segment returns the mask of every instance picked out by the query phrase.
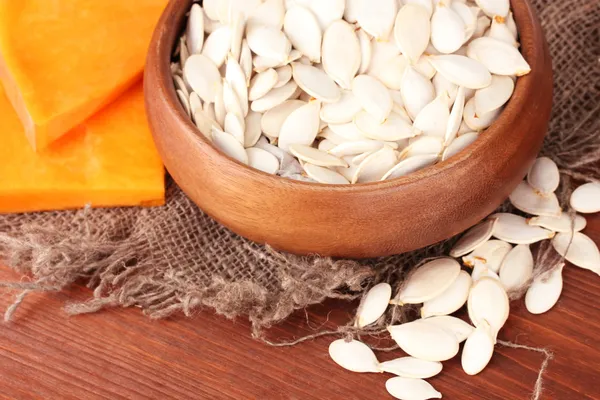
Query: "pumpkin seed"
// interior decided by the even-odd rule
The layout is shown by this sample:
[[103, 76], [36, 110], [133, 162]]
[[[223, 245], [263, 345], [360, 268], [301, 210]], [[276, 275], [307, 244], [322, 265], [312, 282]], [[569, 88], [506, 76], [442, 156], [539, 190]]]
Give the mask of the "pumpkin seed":
[[202, 7], [198, 4], [193, 4], [191, 8], [186, 31], [186, 38], [188, 51], [190, 55], [201, 53], [204, 42], [204, 13]]
[[359, 13], [360, 4], [362, 0], [346, 0], [346, 4], [343, 17], [347, 22], [353, 23], [357, 22], [357, 17]]
[[476, 4], [482, 9], [484, 13], [490, 17], [499, 16], [505, 16], [509, 13], [510, 5], [509, 0], [475, 0]]
[[472, 283], [471, 276], [465, 271], [460, 271], [459, 275], [451, 285], [444, 292], [430, 300], [426, 301], [421, 309], [421, 314], [422, 318], [426, 318], [434, 316], [440, 316], [452, 314], [459, 309], [466, 303]]
[[371, 140], [360, 140], [362, 141], [345, 142], [338, 145], [334, 145], [328, 152], [336, 156], [341, 157], [352, 155], [362, 154], [371, 152], [376, 151], [380, 149], [385, 145], [390, 145], [394, 142], [388, 143], [379, 141]]
[[247, 39], [250, 49], [256, 54], [260, 56], [283, 62], [286, 60], [291, 50], [291, 43], [284, 33], [281, 31], [272, 27], [264, 26], [250, 26], [247, 32]]
[[460, 265], [453, 258], [441, 258], [429, 262], [419, 268], [407, 278], [403, 286], [397, 296], [397, 298], [401, 304], [419, 304], [435, 298], [440, 295], [451, 286], [458, 276], [460, 272]]
[[278, 143], [278, 147], [288, 152], [290, 144], [298, 144], [311, 145], [314, 141], [318, 133], [319, 125], [319, 115], [321, 103], [317, 101], [313, 101], [296, 109], [287, 117], [282, 126], [280, 131]]
[[203, 55], [196, 54], [189, 57], [184, 67], [184, 74], [193, 91], [197, 93], [204, 102], [211, 103], [215, 102], [215, 97], [218, 91], [222, 90], [221, 81], [221, 77], [217, 67], [209, 58]]
[[249, 92], [249, 100], [254, 101], [260, 99], [268, 93], [274, 88], [278, 81], [279, 77], [275, 69], [270, 68], [258, 74], [253, 77], [250, 83]]
[[248, 164], [248, 155], [242, 144], [233, 136], [231, 134], [224, 132], [217, 128], [218, 127], [212, 126], [212, 139], [215, 146], [225, 154], [230, 157], [242, 163]]
[[357, 15], [357, 22], [365, 31], [378, 40], [388, 38], [393, 28], [398, 9], [397, 0], [377, 0], [365, 1], [363, 0], [359, 6], [359, 11]]
[[[215, 115], [214, 117], [218, 123], [223, 127], [225, 119], [227, 112], [225, 107], [224, 98], [224, 89], [222, 84], [215, 96], [214, 107], [214, 111]], [[205, 107], [206, 105], [209, 103], [205, 103]]]
[[465, 26], [465, 35], [463, 43], [469, 40], [473, 34], [476, 28], [480, 9], [477, 7], [471, 7], [465, 3], [457, 2], [451, 2], [450, 7], [462, 20]]
[[427, 382], [421, 379], [417, 379], [401, 377], [395, 377], [386, 381], [386, 388], [389, 394], [397, 399], [406, 400], [423, 400], [435, 398], [442, 398], [442, 394], [433, 388], [433, 386]]
[[444, 137], [444, 145], [449, 146], [456, 138], [462, 122], [465, 102], [465, 90], [462, 86], [458, 88], [452, 108], [448, 121]]
[[230, 28], [227, 25], [218, 29], [212, 33], [206, 38], [202, 52], [203, 56], [207, 57], [219, 68], [223, 65], [231, 48], [232, 33]]
[[439, 316], [435, 316], [424, 319], [418, 320], [424, 323], [433, 324], [446, 330], [453, 333], [459, 343], [461, 343], [466, 340], [471, 333], [476, 329], [466, 322], [456, 317], [447, 315], [441, 315]]
[[234, 137], [243, 145], [245, 144], [245, 139], [244, 135], [245, 129], [245, 121], [238, 115], [234, 113], [227, 113], [225, 120], [224, 126], [224, 130], [228, 133]]
[[396, 56], [400, 55], [400, 51], [396, 45], [393, 41], [387, 41], [371, 40], [371, 57], [368, 69], [368, 74], [376, 77], [380, 69], [384, 67], [388, 64], [390, 60]]
[[414, 68], [421, 74], [428, 79], [431, 80], [437, 72], [431, 64], [429, 60], [431, 56], [423, 54], [414, 65]]
[[492, 270], [485, 265], [483, 264], [477, 263], [473, 268], [473, 270], [471, 276], [473, 282], [477, 282], [483, 278], [486, 277], [499, 281], [500, 279], [497, 273]]
[[[359, 42], [361, 55], [361, 64], [359, 68], [358, 74], [365, 74], [368, 70], [370, 66], [373, 52], [372, 47], [372, 40], [364, 30], [359, 29], [356, 31]], [[353, 1], [354, 0], [348, 0], [349, 3]], [[349, 5], [348, 4], [347, 9]]]
[[296, 91], [298, 87], [296, 83], [291, 81], [287, 84], [281, 87], [282, 88], [273, 89], [266, 95], [257, 100], [253, 101], [251, 104], [251, 108], [253, 111], [263, 113], [283, 103], [291, 97]]
[[246, 150], [248, 157], [248, 165], [251, 167], [259, 170], [269, 174], [276, 174], [280, 167], [279, 160], [275, 156], [268, 152], [262, 149], [253, 147]]
[[380, 67], [376, 72], [372, 72], [371, 75], [379, 80], [388, 88], [394, 90], [401, 90], [402, 79], [404, 71], [409, 64], [409, 60], [403, 55], [397, 55], [390, 59], [385, 65]]
[[480, 325], [467, 339], [464, 346], [461, 359], [462, 369], [469, 375], [476, 375], [485, 369], [491, 360], [494, 350], [495, 338], [490, 326], [484, 319]]
[[251, 51], [247, 43], [247, 39], [243, 39], [240, 57], [240, 65], [245, 74], [246, 80], [246, 85], [249, 86], [252, 77], [253, 67], [253, 61]]
[[356, 322], [357, 320], [357, 327], [361, 328], [369, 325], [377, 321], [385, 313], [392, 295], [392, 287], [387, 283], [380, 283], [371, 288], [363, 298], [357, 312]]
[[355, 116], [354, 121], [355, 126], [359, 129], [363, 136], [370, 139], [391, 142], [407, 138], [416, 136], [419, 132], [412, 127], [405, 119], [394, 113], [389, 114], [388, 118], [383, 123], [379, 123], [377, 118], [365, 111], [361, 111]]
[[299, 100], [288, 100], [283, 103], [269, 110], [262, 115], [261, 124], [262, 131], [267, 135], [275, 138], [279, 137], [280, 131], [283, 124], [289, 115], [294, 111], [307, 103]]
[[282, 29], [284, 22], [284, 18], [286, 10], [283, 0], [265, 0], [264, 2], [254, 9], [248, 18], [247, 25], [249, 28], [253, 26], [268, 26], [280, 30]]
[[435, 96], [435, 90], [431, 81], [427, 79], [416, 71], [413, 67], [408, 66], [405, 70], [402, 80], [401, 91], [402, 99], [404, 106], [410, 117], [414, 120], [421, 110], [428, 104], [434, 100]]
[[508, 318], [510, 309], [508, 296], [502, 285], [498, 280], [487, 277], [483, 277], [475, 282], [471, 290], [467, 301], [469, 318], [476, 327], [481, 327], [490, 324], [492, 335], [495, 338], [500, 330], [504, 325]]
[[465, 35], [466, 29], [465, 24], [460, 16], [451, 8], [443, 2], [439, 2], [433, 14], [431, 20], [431, 44], [440, 52], [446, 54], [452, 53], [459, 49], [463, 44], [465, 40]]
[[362, 106], [351, 91], [342, 91], [340, 99], [334, 103], [327, 103], [322, 106], [320, 117], [324, 122], [335, 124], [342, 124], [351, 122], [358, 112], [362, 111]]
[[348, 370], [361, 373], [370, 372], [378, 373], [381, 372], [378, 368], [379, 363], [373, 351], [366, 345], [361, 342], [354, 340], [347, 342], [342, 338], [331, 343], [329, 347], [329, 354], [333, 361], [342, 367]]
[[501, 240], [488, 240], [487, 242], [479, 246], [470, 254], [462, 258], [464, 264], [469, 267], [473, 267], [477, 264], [482, 264], [497, 274], [505, 258], [512, 249], [512, 245]]
[[253, 147], [259, 139], [262, 132], [261, 128], [261, 124], [262, 114], [250, 111], [246, 117], [245, 122], [246, 128], [244, 138], [245, 136], [244, 146], [245, 148]]
[[528, 311], [533, 314], [542, 314], [550, 310], [558, 301], [562, 292], [563, 286], [563, 281], [562, 272], [565, 265], [562, 263], [551, 271], [543, 275], [536, 277], [527, 291], [525, 298], [525, 304]]
[[442, 92], [431, 102], [424, 107], [415, 118], [413, 126], [417, 129], [423, 132], [424, 135], [443, 138], [446, 132], [447, 127], [450, 115], [449, 106], [449, 97], [446, 92]]
[[511, 77], [494, 75], [492, 77], [491, 83], [488, 87], [477, 90], [475, 94], [475, 108], [477, 115], [483, 115], [502, 107], [510, 98], [513, 94], [515, 85]]
[[327, 139], [324, 139], [320, 141], [318, 145], [318, 149], [324, 151], [329, 152], [336, 147], [336, 144]]
[[284, 22], [284, 31], [291, 42], [295, 49], [299, 50], [302, 54], [308, 57], [310, 61], [317, 63], [321, 62], [321, 54], [322, 32], [318, 22], [313, 13], [306, 8], [297, 5], [286, 11]]
[[233, 15], [230, 26], [231, 32], [231, 36], [230, 53], [234, 60], [239, 62], [241, 54], [242, 44], [244, 37], [245, 30], [246, 26], [246, 20], [244, 16], [241, 12], [235, 12]]
[[226, 68], [226, 79], [233, 89], [237, 96], [240, 102], [244, 116], [244, 117], [248, 114], [249, 108], [248, 102], [249, 98], [248, 88], [246, 82], [245, 75], [238, 61], [230, 54], [228, 57]]
[[194, 116], [194, 121], [199, 130], [204, 136], [204, 137], [210, 141], [212, 141], [212, 130], [213, 126], [220, 130], [221, 130], [221, 126], [210, 116], [204, 111], [198, 110]]
[[326, 167], [333, 167], [337, 166], [346, 167], [349, 165], [341, 159], [328, 153], [306, 145], [298, 144], [293, 144], [289, 146], [289, 151], [301, 161], [310, 163], [314, 165]]
[[341, 142], [350, 141], [361, 141], [367, 139], [364, 135], [362, 131], [360, 131], [354, 123], [349, 123], [347, 124], [329, 124], [328, 128], [329, 127], [337, 136], [341, 138]]
[[[454, 104], [457, 97], [459, 86], [451, 82], [445, 78], [442, 74], [436, 73], [432, 80], [434, 86], [435, 92], [438, 95], [444, 91], [449, 95], [450, 99], [450, 103]], [[462, 120], [462, 113], [461, 118]]]
[[486, 36], [502, 41], [511, 45], [515, 47], [519, 47], [519, 43], [515, 39], [511, 31], [506, 24], [505, 18], [497, 15], [493, 17], [490, 29]]
[[600, 252], [594, 241], [584, 234], [578, 232], [572, 233], [558, 233], [553, 239], [552, 244], [555, 250], [568, 261], [581, 268], [588, 269], [600, 275]]
[[445, 361], [451, 359], [458, 353], [459, 347], [459, 343], [455, 335], [451, 332], [434, 324], [423, 322], [425, 320], [416, 320], [416, 321], [399, 325], [388, 326], [388, 330], [392, 338], [404, 352], [411, 356], [422, 360], [431, 361]]
[[432, 377], [439, 374], [442, 370], [443, 366], [442, 363], [434, 361], [428, 361], [422, 360], [412, 357], [402, 357], [395, 359], [380, 363], [378, 367], [383, 372], [391, 373], [395, 375], [407, 378], [424, 379]]
[[400, 162], [383, 175], [381, 180], [396, 179], [394, 178], [402, 177], [420, 170], [432, 165], [438, 160], [438, 155], [432, 154], [428, 154], [424, 155], [419, 155], [408, 158]]
[[304, 166], [304, 170], [309, 177], [320, 183], [326, 184], [341, 185], [350, 183], [344, 176], [330, 169], [318, 166], [312, 164], [306, 163]]
[[535, 215], [552, 216], [560, 216], [562, 212], [558, 199], [554, 193], [543, 195], [538, 194], [534, 188], [529, 185], [526, 181], [522, 181], [512, 193], [509, 197], [512, 204], [518, 209], [527, 213]]
[[452, 157], [460, 152], [476, 141], [479, 135], [477, 132], [468, 132], [458, 137], [450, 143], [451, 144], [447, 147], [442, 156], [442, 162]]
[[362, 107], [380, 123], [384, 123], [390, 115], [392, 109], [393, 103], [389, 90], [378, 80], [368, 75], [360, 75], [355, 77], [352, 83], [352, 91], [355, 96], [362, 105]]
[[188, 116], [191, 116], [191, 111], [189, 103], [189, 100], [185, 93], [181, 90], [177, 90], [177, 95], [184, 109], [184, 110]]
[[502, 41], [488, 37], [482, 37], [476, 39], [469, 43], [467, 50], [468, 57], [475, 59], [482, 63], [492, 74], [514, 76], [522, 76], [528, 74], [531, 70], [529, 65], [518, 50], [513, 46]]
[[292, 78], [292, 68], [290, 65], [286, 65], [276, 69], [277, 75], [278, 73], [278, 78], [277, 82], [274, 87], [274, 88], [278, 88], [283, 86], [289, 82]]
[[326, 1], [318, 0], [311, 0], [309, 3], [309, 7], [311, 11], [316, 17], [322, 30], [326, 30], [333, 22], [342, 18], [344, 14], [346, 5], [346, 0], [330, 0]]
[[239, 98], [233, 88], [227, 80], [223, 80], [223, 102], [225, 106], [226, 113], [233, 113], [243, 118], [244, 114], [243, 109]]
[[570, 202], [571, 207], [578, 212], [583, 213], [595, 213], [600, 212], [600, 183], [594, 182], [596, 183], [587, 183], [577, 188], [571, 195]]
[[408, 4], [413, 4], [422, 6], [427, 12], [428, 14], [429, 19], [433, 13], [433, 2], [430, 0], [403, 0], [403, 4], [407, 5]]
[[464, 86], [465, 88], [478, 89], [488, 87], [492, 82], [492, 77], [490, 73], [482, 63], [464, 56], [456, 55], [447, 55], [431, 56], [430, 61], [434, 68], [447, 79], [458, 86]]
[[465, 255], [473, 251], [490, 239], [494, 231], [497, 220], [492, 218], [485, 221], [468, 230], [455, 245], [450, 252], [450, 256], [457, 258]]
[[556, 191], [560, 183], [560, 173], [556, 164], [550, 159], [546, 157], [537, 158], [536, 160], [528, 173], [527, 180], [530, 186], [543, 195], [552, 193]]
[[514, 244], [532, 244], [543, 240], [552, 239], [555, 235], [555, 233], [537, 226], [528, 225], [526, 219], [517, 215], [505, 213], [499, 213], [491, 216], [491, 218], [497, 218], [498, 220], [495, 226], [493, 236], [501, 240]]
[[189, 97], [189, 102], [191, 115], [194, 116], [197, 111], [202, 110], [202, 102], [200, 98], [197, 93], [193, 92], [192, 92]]
[[410, 144], [405, 149], [401, 151], [399, 158], [402, 160], [421, 155], [433, 155], [437, 157], [441, 153], [443, 149], [443, 145], [442, 141], [438, 138], [429, 136], [417, 136], [419, 137], [412, 138]]
[[362, 161], [356, 170], [352, 178], [351, 183], [361, 183], [379, 181], [384, 175], [396, 162], [396, 154], [392, 148], [385, 146], [383, 148], [371, 154]]
[[204, 0], [203, 3], [204, 11], [206, 15], [210, 20], [217, 21], [219, 18], [218, 12], [219, 2], [221, 0]]
[[529, 283], [533, 275], [534, 261], [529, 245], [518, 245], [509, 252], [502, 264], [499, 275], [500, 281], [507, 292], [515, 291], [521, 288], [525, 285]]
[[528, 225], [537, 226], [556, 232], [565, 233], [569, 233], [573, 231], [579, 232], [586, 228], [587, 222], [585, 218], [579, 215], [572, 216], [564, 212], [560, 217], [544, 216], [539, 216], [527, 219]]
[[255, 10], [262, 4], [263, 0], [227, 0], [230, 2], [229, 11], [230, 16], [240, 12], [245, 20], [252, 15]]
[[471, 98], [465, 105], [464, 109], [463, 114], [464, 121], [468, 127], [475, 131], [480, 131], [485, 129], [492, 125], [493, 122], [497, 119], [500, 114], [502, 110], [501, 108], [490, 112], [486, 114], [477, 114], [475, 110], [475, 99]]
[[293, 77], [298, 86], [311, 96], [324, 102], [331, 103], [338, 101], [341, 97], [341, 92], [339, 88], [331, 78], [322, 70], [318, 68], [300, 63], [296, 62], [292, 63]]
[[413, 4], [406, 4], [401, 8], [396, 17], [395, 23], [394, 34], [396, 42], [401, 51], [412, 63], [416, 63], [424, 52], [429, 42], [431, 34], [430, 18], [427, 9], [419, 5]]

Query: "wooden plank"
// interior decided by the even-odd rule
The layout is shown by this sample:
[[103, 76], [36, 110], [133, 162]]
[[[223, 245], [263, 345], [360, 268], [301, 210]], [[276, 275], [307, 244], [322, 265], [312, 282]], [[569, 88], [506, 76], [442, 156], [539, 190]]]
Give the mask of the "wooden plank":
[[[13, 399], [116, 399], [183, 398], [206, 399], [357, 399], [388, 398], [384, 386], [387, 375], [350, 373], [336, 366], [328, 357], [327, 348], [332, 338], [322, 338], [290, 348], [270, 347], [251, 339], [249, 324], [241, 319], [233, 322], [204, 311], [189, 319], [180, 316], [163, 321], [150, 321], [137, 309], [115, 309], [87, 316], [67, 317], [60, 307], [66, 302], [84, 299], [91, 294], [87, 289], [77, 287], [67, 293], [34, 294], [27, 298], [15, 316], [15, 320], [0, 328], [0, 396]], [[527, 313], [521, 301], [513, 302], [511, 316], [500, 338], [535, 347], [546, 347], [555, 354], [546, 374], [544, 399], [576, 400], [581, 399], [600, 399], [600, 386], [596, 382], [600, 356], [598, 333], [600, 326], [600, 277], [590, 272], [570, 266], [565, 270], [564, 293], [557, 307], [545, 315], [533, 316]], [[524, 350], [500, 347], [489, 367], [477, 377], [467, 377], [461, 369], [459, 357], [443, 364], [445, 372], [429, 381], [448, 399], [474, 398], [488, 400], [529, 399], [544, 355]], [[291, 339], [313, 332], [315, 328], [331, 328], [350, 319], [356, 305], [337, 301], [330, 301], [307, 310], [312, 325], [307, 327], [304, 312], [298, 312], [286, 322], [267, 333], [272, 340]], [[600, 242], [600, 216], [593, 216], [586, 232]], [[0, 299], [0, 307], [4, 308], [12, 302], [15, 292], [2, 292]], [[0, 279], [20, 279], [15, 273], [3, 268], [0, 272]], [[380, 354], [382, 360], [393, 359], [403, 353]]]

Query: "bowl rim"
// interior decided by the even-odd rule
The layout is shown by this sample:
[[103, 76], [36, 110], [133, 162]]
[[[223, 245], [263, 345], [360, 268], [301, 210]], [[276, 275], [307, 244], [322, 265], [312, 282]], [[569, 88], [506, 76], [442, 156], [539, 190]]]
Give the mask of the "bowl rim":
[[[527, 105], [530, 98], [527, 94], [534, 91], [535, 76], [543, 72], [543, 68], [538, 68], [544, 61], [544, 44], [537, 41], [535, 26], [536, 15], [530, 0], [511, 0], [511, 13], [516, 8], [512, 5], [517, 2], [523, 4], [522, 13], [513, 13], [520, 37], [520, 50], [531, 68], [531, 73], [517, 78], [514, 91], [509, 101], [505, 106], [497, 120], [480, 135], [476, 141], [447, 160], [441, 161], [436, 164], [402, 177], [381, 181], [342, 185], [326, 184], [300, 181], [269, 174], [251, 167], [223, 153], [208, 140], [187, 114], [178, 99], [171, 71], [172, 54], [183, 30], [189, 8], [196, 0], [170, 0], [157, 26], [157, 36], [152, 40], [158, 42], [154, 46], [160, 62], [156, 67], [159, 79], [162, 84], [157, 85], [161, 96], [172, 110], [176, 109], [177, 116], [184, 124], [183, 134], [203, 146], [203, 150], [209, 152], [211, 156], [221, 158], [226, 164], [226, 168], [234, 168], [262, 184], [273, 186], [283, 184], [291, 188], [319, 191], [347, 193], [368, 193], [405, 186], [418, 182], [425, 183], [428, 178], [455, 169], [468, 162], [470, 153], [486, 148], [499, 135], [506, 133], [502, 127], [509, 126], [520, 117], [520, 113]], [[166, 27], [166, 23], [175, 23], [176, 27]], [[168, 18], [168, 16], [177, 16], [177, 18]], [[521, 136], [529, 133], [521, 132]], [[183, 3], [187, 7], [180, 7]]]

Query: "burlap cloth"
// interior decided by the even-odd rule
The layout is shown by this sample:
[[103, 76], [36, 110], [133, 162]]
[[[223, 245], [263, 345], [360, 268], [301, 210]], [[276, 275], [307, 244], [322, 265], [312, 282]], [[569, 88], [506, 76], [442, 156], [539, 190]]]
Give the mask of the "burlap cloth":
[[[353, 298], [360, 296], [364, 289], [382, 280], [397, 285], [409, 269], [427, 257], [440, 255], [451, 241], [412, 253], [360, 262], [313, 257], [298, 257], [276, 252], [248, 241], [234, 234], [205, 215], [169, 180], [167, 184], [167, 206], [150, 209], [131, 208], [0, 216], [0, 257], [3, 262], [32, 279], [1, 283], [6, 287], [18, 289], [16, 305], [32, 290], [62, 290], [77, 282], [86, 284], [94, 290], [93, 298], [82, 304], [69, 304], [66, 310], [71, 313], [93, 312], [108, 306], [139, 306], [150, 318], [161, 318], [181, 312], [188, 316], [202, 307], [209, 307], [228, 317], [248, 316], [257, 331], [289, 316], [293, 311], [332, 297]], [[543, 153], [555, 160], [563, 171], [563, 201], [569, 189], [569, 176], [579, 179], [600, 180], [600, 0], [533, 0], [543, 24], [553, 58], [555, 74], [554, 112]], [[16, 307], [11, 307], [5, 316], [9, 317]]]

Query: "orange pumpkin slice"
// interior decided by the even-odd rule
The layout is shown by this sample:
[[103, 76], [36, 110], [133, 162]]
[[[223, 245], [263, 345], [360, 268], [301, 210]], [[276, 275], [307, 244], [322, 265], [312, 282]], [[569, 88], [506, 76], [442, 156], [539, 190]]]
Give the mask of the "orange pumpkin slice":
[[81, 123], [110, 102], [138, 80], [143, 69], [147, 48], [155, 25], [168, 0], [138, 0], [134, 1], [112, 0], [13, 0], [0, 2], [0, 79], [21, 120], [28, 138], [34, 149], [43, 149], [49, 144]]
[[143, 98], [142, 84], [138, 84], [109, 106], [63, 137], [44, 150], [36, 153], [28, 143], [19, 120], [10, 103], [0, 87], [0, 193], [0, 213], [6, 213], [80, 208], [89, 204], [94, 207], [110, 206], [159, 205], [164, 204], [164, 170], [147, 124]]

